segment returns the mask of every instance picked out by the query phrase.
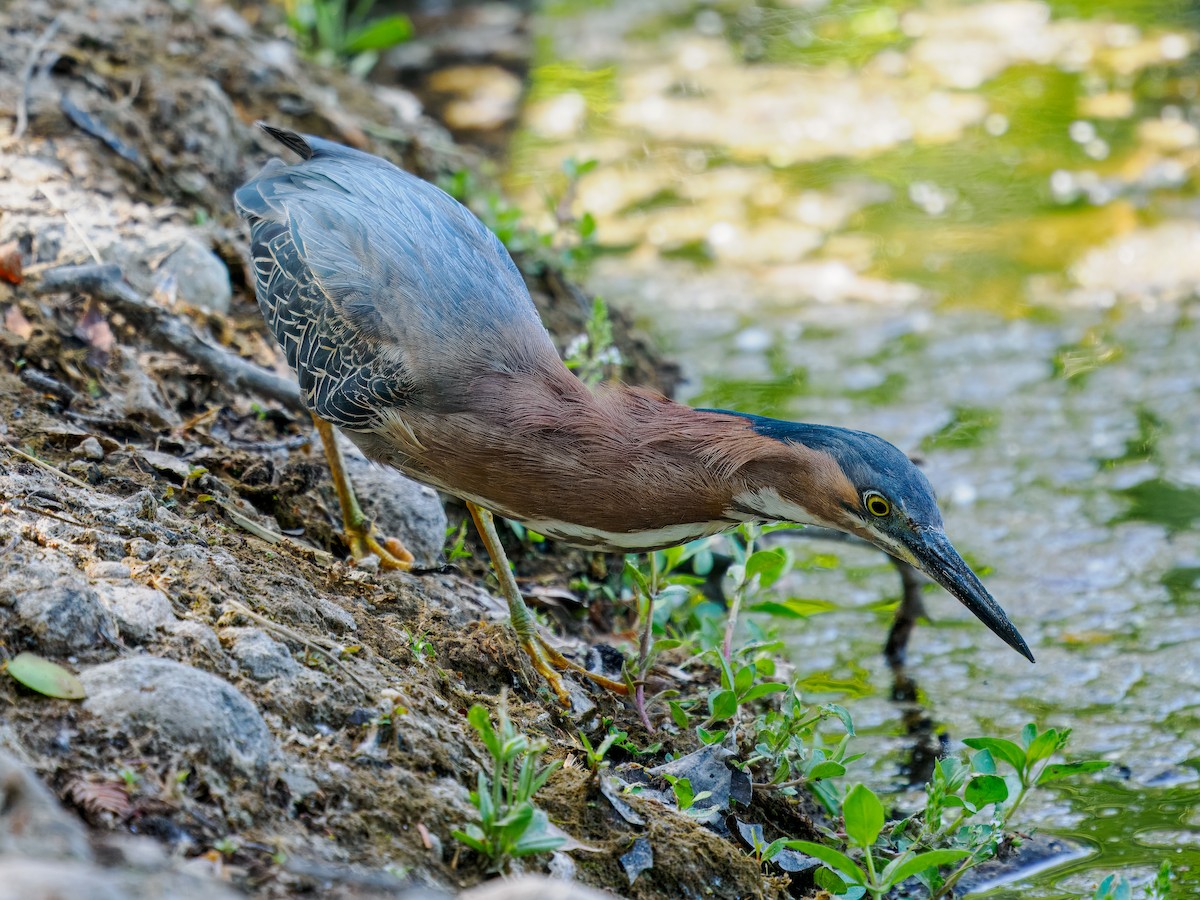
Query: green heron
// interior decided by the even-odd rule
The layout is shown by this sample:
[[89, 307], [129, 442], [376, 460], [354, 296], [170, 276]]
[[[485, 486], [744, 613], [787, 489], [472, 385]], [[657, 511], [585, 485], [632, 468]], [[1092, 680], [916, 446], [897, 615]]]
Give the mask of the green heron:
[[[536, 668], [565, 703], [566, 693], [556, 668], [577, 668], [543, 640], [510, 571], [489, 510], [551, 538], [587, 548], [625, 553], [662, 549], [752, 522], [812, 523], [855, 535], [923, 571], [957, 598], [1001, 639], [1032, 661], [1023, 637], [950, 543], [928, 479], [898, 448], [871, 433], [681, 405], [652, 390], [616, 384], [590, 389], [566, 369], [541, 321], [521, 275], [503, 245], [472, 213], [438, 188], [370, 154], [264, 125], [267, 132], [301, 158], [295, 165], [273, 160], [235, 193], [237, 209], [249, 221], [257, 296], [262, 313], [299, 380], [302, 399], [318, 423], [341, 499], [348, 542], [356, 557], [374, 551], [389, 567], [410, 568], [411, 558], [397, 543], [380, 540], [352, 497], [329, 422], [340, 429], [371, 458], [465, 501], [489, 551], [517, 636]], [[625, 686], [585, 673], [616, 691]]]

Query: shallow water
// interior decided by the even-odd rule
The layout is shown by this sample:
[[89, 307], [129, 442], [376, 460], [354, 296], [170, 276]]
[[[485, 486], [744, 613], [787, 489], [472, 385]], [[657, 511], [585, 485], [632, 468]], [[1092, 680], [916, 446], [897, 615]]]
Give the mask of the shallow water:
[[[1082, 843], [1088, 856], [987, 893], [995, 898], [1080, 898], [1111, 870], [1146, 879], [1165, 858], [1177, 869], [1181, 896], [1200, 895], [1200, 635], [1200, 232], [1195, 172], [1200, 156], [1200, 12], [1182, 2], [877, 3], [795, 0], [768, 5], [673, 0], [557, 3], [542, 7], [538, 65], [510, 167], [510, 187], [534, 215], [558, 189], [563, 158], [599, 160], [578, 184], [577, 206], [595, 215], [602, 254], [587, 278], [598, 293], [641, 316], [685, 366], [689, 402], [872, 430], [922, 457], [943, 502], [949, 533], [1017, 623], [1039, 659], [1035, 667], [1005, 648], [943, 592], [926, 597], [935, 622], [917, 629], [909, 657], [927, 711], [953, 741], [979, 733], [1013, 736], [1027, 720], [1074, 729], [1071, 753], [1114, 761], [1106, 774], [1034, 795], [1021, 823]], [[879, 653], [899, 584], [888, 564], [869, 552], [799, 541], [793, 594], [837, 600], [838, 609], [787, 629], [793, 659], [816, 701], [849, 699], [873, 769], [859, 774], [904, 802], [904, 709], [890, 700], [891, 676]]]

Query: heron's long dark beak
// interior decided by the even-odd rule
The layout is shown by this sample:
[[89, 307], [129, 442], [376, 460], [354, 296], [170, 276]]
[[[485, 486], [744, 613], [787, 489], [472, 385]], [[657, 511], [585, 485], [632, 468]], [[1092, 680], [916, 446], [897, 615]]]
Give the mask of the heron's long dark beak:
[[959, 600], [994, 633], [1031, 662], [1035, 660], [1026, 643], [1003, 609], [992, 597], [972, 570], [954, 548], [943, 531], [939, 529], [919, 529], [906, 543], [921, 570]]

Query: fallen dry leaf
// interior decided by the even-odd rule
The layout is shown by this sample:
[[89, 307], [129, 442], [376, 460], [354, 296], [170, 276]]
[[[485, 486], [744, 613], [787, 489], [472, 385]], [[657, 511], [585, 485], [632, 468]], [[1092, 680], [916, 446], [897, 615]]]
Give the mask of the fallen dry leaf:
[[4, 321], [4, 326], [7, 331], [15, 335], [22, 340], [28, 340], [33, 332], [33, 326], [18, 307], [14, 304], [5, 310]]
[[74, 329], [74, 335], [92, 348], [88, 355], [90, 364], [100, 368], [106, 365], [115, 343], [115, 338], [102, 309], [94, 300], [90, 300]]
[[23, 265], [21, 252], [17, 241], [9, 241], [0, 245], [0, 279], [15, 285], [20, 284], [23, 279]]

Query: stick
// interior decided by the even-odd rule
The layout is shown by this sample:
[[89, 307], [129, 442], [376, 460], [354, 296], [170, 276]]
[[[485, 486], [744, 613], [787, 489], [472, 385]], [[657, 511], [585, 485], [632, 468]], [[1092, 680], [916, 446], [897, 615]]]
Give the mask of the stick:
[[201, 338], [186, 320], [170, 313], [143, 296], [124, 280], [120, 266], [109, 264], [58, 267], [45, 272], [37, 289], [41, 293], [78, 291], [101, 300], [124, 316], [154, 343], [179, 353], [199, 364], [216, 379], [233, 389], [244, 388], [276, 401], [296, 413], [308, 415], [301, 401], [296, 383], [252, 364], [238, 356]]
[[62, 25], [61, 13], [53, 19], [35, 41], [21, 73], [21, 92], [18, 100], [14, 130], [6, 142], [10, 144], [17, 142], [23, 137], [28, 125], [28, 109], [32, 79], [39, 59]]

